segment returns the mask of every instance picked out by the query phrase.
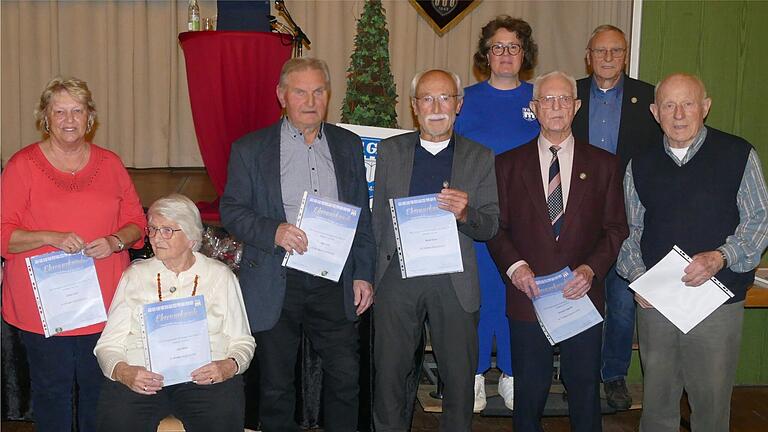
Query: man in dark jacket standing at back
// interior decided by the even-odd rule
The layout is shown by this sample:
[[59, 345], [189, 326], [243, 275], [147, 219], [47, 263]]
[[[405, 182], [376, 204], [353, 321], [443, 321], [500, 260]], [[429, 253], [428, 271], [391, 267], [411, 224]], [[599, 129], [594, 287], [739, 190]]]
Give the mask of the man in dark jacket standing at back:
[[[592, 71], [592, 75], [577, 81], [578, 98], [583, 102], [573, 121], [574, 137], [618, 155], [622, 164], [622, 172], [631, 158], [651, 146], [661, 144], [661, 130], [649, 111], [649, 106], [653, 101], [653, 88], [650, 84], [628, 77], [624, 72], [628, 55], [626, 37], [620, 29], [611, 25], [600, 25], [593, 32], [586, 50], [587, 63]], [[628, 392], [625, 380], [631, 360], [635, 313], [634, 299], [626, 281], [612, 268], [608, 273], [605, 283], [606, 305], [602, 354], [601, 375], [608, 404], [619, 411], [629, 409], [632, 402]]]

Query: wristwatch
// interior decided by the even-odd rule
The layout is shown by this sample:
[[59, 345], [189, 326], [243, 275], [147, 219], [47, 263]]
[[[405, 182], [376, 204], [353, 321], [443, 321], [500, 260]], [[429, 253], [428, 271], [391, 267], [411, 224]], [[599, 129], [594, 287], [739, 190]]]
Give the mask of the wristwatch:
[[115, 238], [117, 241], [118, 252], [120, 252], [124, 250], [125, 248], [125, 243], [115, 234], [111, 234], [110, 236]]
[[723, 262], [723, 268], [728, 268], [728, 265], [727, 256], [723, 250], [719, 249], [716, 250], [719, 252]]

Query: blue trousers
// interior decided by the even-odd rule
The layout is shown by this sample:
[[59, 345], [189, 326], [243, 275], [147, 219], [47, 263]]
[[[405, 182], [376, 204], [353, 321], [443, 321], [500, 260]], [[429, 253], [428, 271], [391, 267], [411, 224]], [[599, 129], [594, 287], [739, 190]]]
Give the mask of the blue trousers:
[[635, 307], [634, 296], [627, 281], [617, 274], [614, 266], [608, 272], [605, 282], [606, 309], [605, 314], [602, 355], [601, 376], [604, 383], [626, 377], [631, 361], [632, 345], [635, 321]]
[[30, 375], [32, 405], [36, 432], [70, 431], [72, 420], [75, 384], [78, 388], [77, 412], [78, 416], [78, 431], [83, 432], [95, 431], [96, 408], [103, 376], [93, 351], [100, 334], [77, 336], [57, 336], [46, 338], [42, 335], [21, 330], [21, 337], [27, 353]]
[[478, 336], [479, 352], [477, 374], [482, 374], [491, 367], [491, 356], [494, 337], [496, 342], [497, 367], [505, 374], [512, 376], [511, 348], [509, 329], [509, 324], [506, 314], [506, 286], [484, 242], [476, 242], [475, 247], [477, 258], [481, 297], [480, 315], [478, 327]]

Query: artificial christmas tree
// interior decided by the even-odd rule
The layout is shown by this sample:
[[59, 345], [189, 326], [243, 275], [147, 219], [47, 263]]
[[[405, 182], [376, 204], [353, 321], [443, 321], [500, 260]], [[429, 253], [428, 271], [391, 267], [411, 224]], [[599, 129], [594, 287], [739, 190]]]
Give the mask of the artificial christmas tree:
[[367, 0], [357, 24], [357, 34], [355, 38], [355, 46], [347, 73], [347, 89], [342, 108], [341, 122], [358, 125], [397, 128], [397, 115], [395, 109], [397, 102], [397, 95], [393, 77], [390, 69], [389, 50], [389, 38], [384, 10], [380, 0]]

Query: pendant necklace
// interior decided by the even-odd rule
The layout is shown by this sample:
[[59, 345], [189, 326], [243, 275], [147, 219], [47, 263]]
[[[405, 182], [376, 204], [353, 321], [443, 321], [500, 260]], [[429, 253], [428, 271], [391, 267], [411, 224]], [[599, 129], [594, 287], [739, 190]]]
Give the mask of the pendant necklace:
[[[161, 303], [163, 301], [161, 287], [161, 282], [160, 273], [157, 273], [157, 292], [159, 300]], [[194, 279], [193, 290], [191, 295], [193, 298], [196, 294], [197, 289], [199, 276], [196, 274]], [[175, 292], [175, 288], [171, 288], [171, 292]]]

